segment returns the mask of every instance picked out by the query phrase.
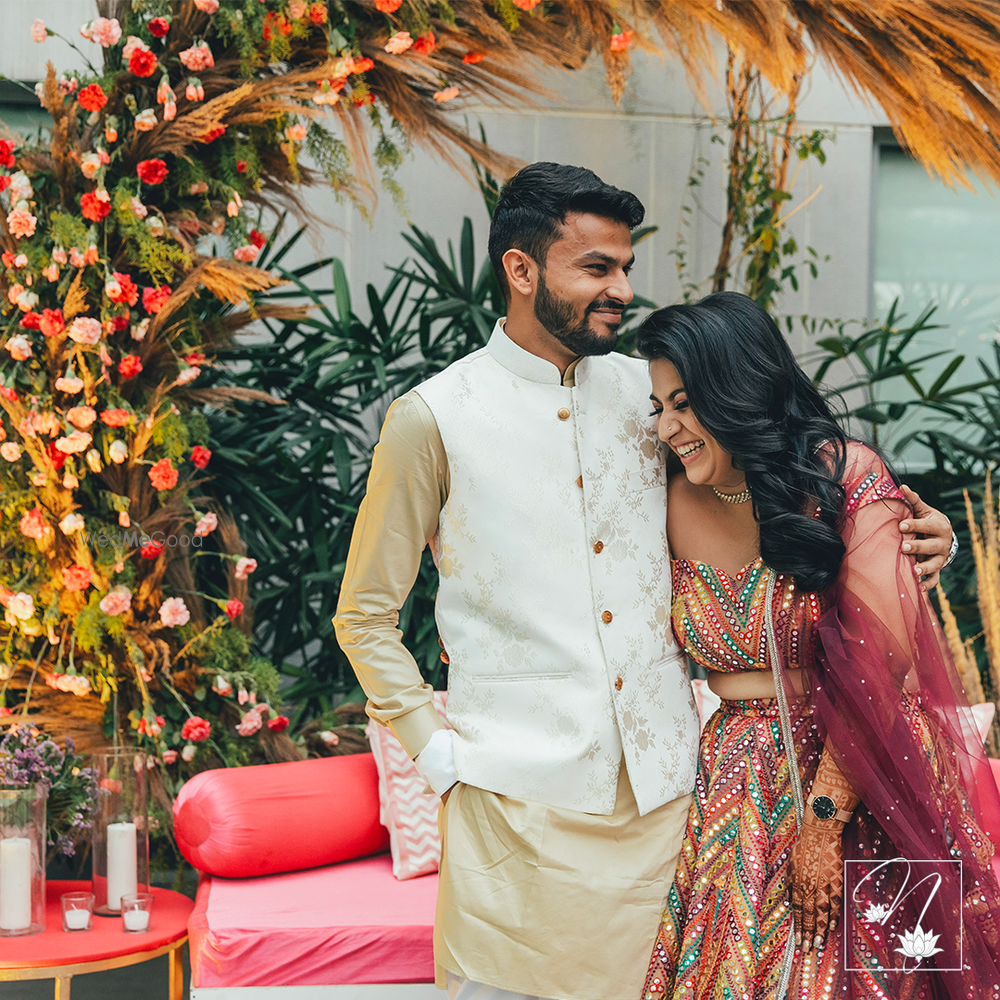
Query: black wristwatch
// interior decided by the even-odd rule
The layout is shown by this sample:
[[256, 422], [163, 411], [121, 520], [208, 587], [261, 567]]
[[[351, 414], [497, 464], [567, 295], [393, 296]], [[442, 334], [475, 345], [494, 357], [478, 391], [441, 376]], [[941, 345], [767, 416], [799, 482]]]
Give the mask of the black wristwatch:
[[823, 794], [812, 794], [806, 802], [811, 808], [814, 816], [821, 820], [836, 820], [842, 823], [848, 823], [852, 818], [854, 812], [839, 808], [830, 796]]

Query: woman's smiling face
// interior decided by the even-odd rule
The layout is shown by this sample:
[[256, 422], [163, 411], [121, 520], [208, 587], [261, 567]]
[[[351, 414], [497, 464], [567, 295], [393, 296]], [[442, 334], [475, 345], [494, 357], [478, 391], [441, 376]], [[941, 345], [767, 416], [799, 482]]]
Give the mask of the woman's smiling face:
[[669, 361], [660, 359], [651, 361], [649, 367], [652, 386], [651, 398], [657, 418], [658, 437], [673, 450], [683, 465], [688, 479], [693, 484], [713, 486], [729, 491], [742, 489], [746, 483], [743, 474], [733, 466], [732, 457], [702, 425], [688, 404], [687, 395], [676, 369]]

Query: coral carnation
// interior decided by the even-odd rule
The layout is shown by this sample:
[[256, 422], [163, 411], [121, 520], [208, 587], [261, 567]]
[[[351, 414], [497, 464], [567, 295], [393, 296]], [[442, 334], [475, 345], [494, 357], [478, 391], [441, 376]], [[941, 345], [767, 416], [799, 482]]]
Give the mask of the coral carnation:
[[211, 15], [217, 12], [220, 5], [218, 0], [194, 0], [195, 7], [202, 12]]
[[210, 48], [206, 42], [203, 41], [180, 52], [178, 56], [183, 65], [192, 72], [198, 72], [215, 66], [214, 58]]
[[107, 104], [107, 98], [99, 84], [94, 83], [87, 86], [80, 90], [77, 98], [81, 107], [85, 110], [93, 112], [98, 111]]
[[130, 419], [130, 415], [127, 410], [118, 408], [119, 409], [106, 409], [100, 413], [100, 420], [106, 425], [110, 427], [121, 427], [126, 425]]
[[89, 317], [76, 317], [70, 327], [69, 336], [75, 342], [87, 345], [96, 345], [101, 339], [101, 325], [99, 320]]
[[118, 286], [116, 294], [109, 293], [109, 297], [115, 302], [120, 304], [124, 303], [130, 306], [136, 306], [138, 299], [138, 287], [127, 274], [119, 272], [113, 272], [113, 280]]
[[469, 51], [463, 57], [463, 64], [477, 64], [485, 58], [485, 53]]
[[261, 728], [262, 724], [261, 716], [255, 709], [251, 709], [243, 716], [241, 721], [236, 728], [239, 735], [245, 737], [250, 736], [257, 732]]
[[174, 488], [177, 484], [179, 473], [172, 466], [169, 458], [161, 459], [151, 467], [148, 473], [149, 478], [153, 486], [158, 490], [168, 490]]
[[225, 603], [225, 613], [232, 621], [244, 611], [244, 604], [240, 601], [236, 599], [231, 599]]
[[396, 33], [390, 37], [383, 49], [390, 54], [400, 54], [408, 50], [414, 44], [414, 40], [408, 31], [402, 31]]
[[159, 288], [144, 288], [142, 296], [143, 306], [149, 314], [155, 314], [160, 312], [172, 293], [171, 287], [164, 285]]
[[127, 587], [121, 586], [115, 588], [111, 591], [100, 601], [99, 606], [104, 613], [111, 616], [121, 615], [131, 607], [131, 592]]
[[238, 560], [234, 573], [235, 579], [246, 580], [248, 575], [256, 570], [258, 564], [256, 559], [243, 557]]
[[164, 545], [160, 543], [151, 540], [145, 545], [140, 548], [140, 556], [145, 559], [150, 560], [157, 559], [164, 549]]
[[135, 75], [142, 78], [147, 78], [153, 75], [156, 70], [157, 64], [157, 57], [150, 49], [138, 49], [131, 54], [128, 64], [129, 71]]
[[239, 261], [244, 262], [251, 262], [255, 260], [259, 254], [259, 248], [251, 244], [247, 244], [236, 248], [234, 252], [234, 258]]
[[43, 19], [37, 17], [31, 26], [31, 39], [37, 43], [41, 43], [45, 42], [48, 36], [48, 30]]
[[137, 355], [126, 355], [120, 361], [118, 367], [118, 371], [121, 376], [125, 378], [132, 378], [139, 374], [143, 369], [141, 361]]
[[433, 52], [436, 46], [436, 40], [432, 30], [426, 33], [421, 35], [414, 41], [413, 46], [414, 52], [420, 55], [428, 55]]
[[218, 522], [216, 513], [208, 512], [200, 518], [196, 524], [194, 532], [195, 536], [205, 537], [217, 527]]
[[63, 332], [65, 325], [61, 309], [54, 309], [44, 308], [39, 323], [39, 329], [44, 336], [55, 336]]
[[384, 13], [390, 14], [395, 12], [402, 4], [402, 0], [375, 0], [376, 9]]
[[37, 222], [37, 217], [25, 210], [15, 209], [10, 212], [7, 216], [7, 223], [9, 231], [15, 238], [19, 239], [26, 236], [30, 237], [34, 235]]
[[460, 92], [459, 86], [451, 86], [433, 94], [433, 98], [437, 101], [443, 103], [451, 100], [458, 96]]
[[63, 571], [63, 581], [65, 586], [68, 591], [81, 591], [86, 589], [90, 585], [91, 579], [91, 570], [86, 567], [74, 564]]
[[312, 23], [316, 25], [321, 25], [327, 22], [328, 16], [327, 5], [323, 2], [314, 2], [309, 9], [309, 17]]
[[197, 469], [203, 469], [207, 466], [212, 454], [211, 450], [199, 445], [192, 447], [191, 460]]
[[99, 17], [92, 22], [90, 39], [105, 48], [109, 48], [117, 44], [121, 37], [122, 31], [119, 21], [115, 18]]
[[99, 198], [96, 192], [86, 192], [81, 197], [81, 212], [86, 219], [95, 222], [100, 222], [104, 220], [110, 212], [110, 203]]
[[150, 159], [141, 161], [137, 164], [136, 171], [139, 178], [143, 183], [154, 185], [161, 184], [167, 176], [168, 172], [165, 162], [160, 159]]
[[189, 740], [193, 742], [200, 742], [208, 739], [211, 733], [211, 724], [206, 720], [197, 716], [192, 716], [184, 723], [181, 733], [181, 738], [185, 740]]
[[40, 508], [36, 506], [22, 517], [19, 525], [21, 533], [27, 537], [39, 540], [49, 533], [53, 529], [44, 521], [43, 512]]
[[540, 0], [513, 0], [514, 5], [518, 8], [525, 11], [531, 11], [537, 6]]

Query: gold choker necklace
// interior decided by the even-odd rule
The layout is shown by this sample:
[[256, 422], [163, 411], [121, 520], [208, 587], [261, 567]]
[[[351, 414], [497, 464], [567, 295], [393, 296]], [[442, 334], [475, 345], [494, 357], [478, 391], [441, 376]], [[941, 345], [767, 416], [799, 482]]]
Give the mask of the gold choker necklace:
[[742, 504], [751, 500], [751, 493], [748, 487], [739, 492], [731, 494], [723, 492], [713, 486], [713, 491], [719, 499], [727, 503], [734, 504]]

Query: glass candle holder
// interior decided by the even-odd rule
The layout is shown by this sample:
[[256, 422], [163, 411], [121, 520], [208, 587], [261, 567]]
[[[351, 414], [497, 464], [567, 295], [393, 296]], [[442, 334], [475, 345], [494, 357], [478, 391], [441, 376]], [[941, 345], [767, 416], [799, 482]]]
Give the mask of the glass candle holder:
[[89, 931], [92, 927], [93, 912], [95, 896], [91, 893], [79, 892], [61, 894], [61, 901], [64, 932]]
[[121, 913], [123, 925], [123, 930], [127, 933], [144, 933], [150, 930], [153, 895], [148, 892], [138, 892], [136, 893], [124, 894], [121, 898]]
[[98, 805], [92, 833], [92, 879], [96, 914], [113, 915], [121, 912], [122, 895], [149, 891], [146, 755], [130, 748], [93, 754], [98, 784]]
[[45, 900], [46, 808], [48, 791], [46, 786], [29, 786], [25, 788], [0, 790], [0, 936], [19, 936], [44, 932]]

